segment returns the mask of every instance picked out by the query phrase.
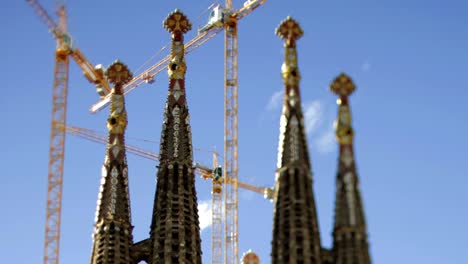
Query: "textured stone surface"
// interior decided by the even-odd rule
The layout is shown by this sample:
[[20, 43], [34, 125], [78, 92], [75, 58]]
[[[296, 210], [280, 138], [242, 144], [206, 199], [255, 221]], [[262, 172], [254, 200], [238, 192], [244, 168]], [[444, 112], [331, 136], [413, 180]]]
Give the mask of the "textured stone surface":
[[285, 40], [285, 61], [282, 67], [282, 75], [285, 86], [284, 101], [280, 125], [280, 134], [278, 154], [278, 168], [276, 176], [274, 207], [274, 219], [272, 249], [271, 257], [274, 264], [297, 263], [321, 264], [320, 254], [321, 248], [316, 209], [312, 187], [312, 181], [311, 166], [309, 158], [308, 147], [304, 130], [304, 120], [301, 107], [299, 84], [300, 76], [297, 62], [296, 41], [302, 34], [302, 30], [292, 18], [288, 17], [277, 29], [277, 34]]
[[151, 250], [151, 241], [150, 239], [147, 239], [143, 240], [133, 244], [131, 248], [131, 254], [132, 264], [137, 264], [141, 262], [142, 261], [146, 261], [144, 262], [149, 263], [150, 254]]
[[133, 243], [130, 206], [128, 179], [128, 171], [126, 159], [124, 135], [127, 122], [122, 86], [131, 79], [131, 75], [126, 66], [119, 62], [115, 62], [108, 68], [108, 78], [115, 86], [112, 91], [111, 96], [110, 115], [107, 124], [109, 134], [105, 160], [102, 171], [101, 185], [96, 213], [95, 228], [93, 238], [93, 247], [91, 259], [91, 264], [106, 264], [110, 263], [119, 264], [117, 263], [126, 264], [132, 263], [131, 256], [131, 247]]
[[340, 74], [333, 82], [329, 88], [341, 98], [338, 101], [339, 107], [336, 130], [336, 135], [339, 146], [338, 171], [336, 181], [336, 194], [333, 239], [333, 255], [335, 264], [370, 264], [369, 248], [367, 240], [366, 225], [364, 212], [361, 195], [359, 188], [359, 180], [356, 167], [353, 146], [353, 133], [348, 96], [355, 90], [355, 86], [350, 78], [344, 74]]
[[164, 23], [165, 28], [171, 33], [172, 40], [171, 61], [168, 66], [169, 84], [169, 89], [167, 101], [164, 111], [164, 118], [160, 144], [160, 162], [157, 175], [157, 186], [154, 203], [153, 215], [150, 234], [150, 250], [149, 263], [154, 264], [165, 263], [201, 263], [201, 245], [194, 171], [192, 167], [192, 149], [190, 120], [185, 91], [185, 74], [186, 68], [184, 56], [183, 34], [190, 29], [190, 22], [179, 10], [170, 14]]

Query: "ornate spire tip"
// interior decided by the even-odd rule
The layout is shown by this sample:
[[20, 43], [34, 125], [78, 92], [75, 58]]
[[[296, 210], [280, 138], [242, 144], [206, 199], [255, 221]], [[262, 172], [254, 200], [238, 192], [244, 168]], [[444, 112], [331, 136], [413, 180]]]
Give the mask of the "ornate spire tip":
[[178, 9], [177, 9], [172, 12], [171, 12], [163, 23], [163, 27], [168, 31], [172, 33], [179, 31], [184, 34], [190, 30], [192, 26], [190, 22], [186, 16]]
[[284, 20], [282, 21], [275, 31], [276, 34], [281, 38], [285, 40], [291, 41], [292, 40], [294, 41], [302, 37], [303, 33], [303, 31], [300, 26], [294, 19], [289, 16]]
[[330, 86], [330, 90], [337, 95], [341, 97], [346, 97], [350, 95], [354, 92], [356, 88], [351, 78], [342, 72], [338, 77], [336, 77]]
[[117, 60], [113, 63], [107, 68], [106, 75], [109, 81], [110, 82], [115, 85], [123, 85], [129, 82], [133, 77], [132, 73], [130, 71], [127, 66], [118, 60]]

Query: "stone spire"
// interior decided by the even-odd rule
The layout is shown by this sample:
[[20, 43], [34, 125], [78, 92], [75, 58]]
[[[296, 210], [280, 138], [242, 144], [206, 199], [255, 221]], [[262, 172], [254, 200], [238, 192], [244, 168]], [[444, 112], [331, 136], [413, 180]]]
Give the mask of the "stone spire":
[[274, 220], [272, 250], [272, 263], [284, 264], [289, 263], [320, 264], [321, 260], [320, 254], [321, 248], [316, 209], [312, 187], [311, 165], [309, 159], [308, 147], [304, 130], [304, 120], [301, 105], [299, 85], [300, 77], [297, 60], [296, 47], [296, 42], [304, 33], [296, 21], [289, 17], [276, 29], [276, 34], [285, 41], [285, 61], [282, 66], [282, 76], [285, 86], [283, 106], [280, 124], [280, 130], [277, 171], [276, 175]]
[[169, 84], [169, 90], [164, 112], [164, 117], [160, 145], [160, 162], [157, 177], [157, 184], [150, 235], [151, 249], [149, 263], [154, 264], [165, 263], [201, 263], [201, 245], [194, 171], [192, 167], [192, 149], [190, 121], [186, 99], [185, 80], [186, 65], [184, 58], [184, 51], [183, 34], [191, 29], [191, 24], [185, 15], [178, 10], [174, 10], [163, 23], [165, 29], [171, 33], [172, 40], [171, 53], [171, 60], [168, 66]]
[[333, 251], [335, 260], [335, 264], [371, 264], [367, 239], [366, 226], [364, 213], [361, 196], [359, 189], [359, 181], [356, 168], [353, 147], [353, 132], [348, 97], [355, 90], [355, 86], [350, 78], [344, 74], [340, 74], [333, 82], [330, 87], [330, 90], [339, 96], [338, 102], [339, 108], [338, 119], [336, 122], [336, 137], [339, 144], [339, 151], [338, 170], [336, 182], [336, 193], [335, 212], [333, 236]]
[[126, 264], [131, 263], [130, 249], [133, 243], [130, 206], [128, 183], [128, 173], [125, 148], [124, 135], [127, 124], [127, 117], [124, 100], [123, 91], [123, 85], [132, 79], [132, 75], [127, 66], [118, 61], [110, 65], [106, 73], [108, 80], [114, 85], [111, 94], [110, 116], [107, 123], [109, 133], [105, 161], [102, 170], [102, 175], [101, 184], [97, 207], [95, 225], [93, 239], [93, 247], [91, 259], [91, 264], [99, 264], [116, 263]]

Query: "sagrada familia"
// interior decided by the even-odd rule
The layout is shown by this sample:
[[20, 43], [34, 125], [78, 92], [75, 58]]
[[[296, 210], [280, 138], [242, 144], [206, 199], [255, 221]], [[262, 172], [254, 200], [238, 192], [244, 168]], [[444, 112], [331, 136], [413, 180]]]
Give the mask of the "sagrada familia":
[[[183, 35], [191, 29], [191, 24], [184, 14], [177, 10], [169, 14], [163, 25], [171, 34], [171, 60], [168, 67], [169, 87], [160, 142], [160, 162], [158, 168], [152, 219], [148, 238], [138, 242], [133, 241], [125, 141], [125, 130], [128, 122], [122, 87], [133, 78], [126, 65], [118, 61], [107, 67], [106, 77], [114, 86], [112, 90], [110, 113], [107, 123], [109, 133], [96, 213], [91, 260], [91, 264], [136, 264], [142, 261], [153, 264], [202, 263], [202, 255], [193, 159], [190, 119], [186, 97], [184, 48]], [[299, 84], [300, 80], [296, 48], [296, 42], [304, 33], [296, 21], [289, 17], [277, 27], [276, 34], [285, 41], [285, 60], [282, 67], [282, 74], [285, 90], [280, 125], [278, 160], [274, 191], [274, 215], [271, 262], [277, 264], [371, 264], [366, 226], [353, 149], [353, 131], [348, 97], [356, 88], [348, 76], [341, 74], [332, 83], [330, 88], [338, 97], [339, 110], [336, 125], [336, 135], [339, 145], [338, 170], [336, 180], [336, 198], [332, 249], [326, 249], [321, 246], [316, 207], [314, 199], [312, 169], [304, 127]]]

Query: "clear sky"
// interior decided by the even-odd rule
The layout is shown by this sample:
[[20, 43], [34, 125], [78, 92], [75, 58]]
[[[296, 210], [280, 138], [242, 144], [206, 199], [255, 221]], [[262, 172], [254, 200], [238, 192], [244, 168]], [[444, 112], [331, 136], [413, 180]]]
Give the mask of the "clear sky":
[[[351, 75], [358, 89], [350, 98], [354, 126], [356, 155], [367, 220], [372, 259], [377, 264], [411, 263], [458, 264], [468, 263], [466, 248], [468, 233], [468, 162], [466, 157], [468, 128], [466, 102], [468, 95], [467, 75], [468, 65], [468, 1], [431, 0], [270, 1], [239, 22], [239, 179], [252, 185], [269, 186], [273, 184], [277, 153], [282, 82], [280, 72], [283, 55], [282, 41], [273, 33], [276, 27], [289, 14], [300, 23], [305, 33], [298, 43], [299, 65], [302, 76], [301, 89], [314, 177], [314, 189], [318, 210], [322, 244], [330, 248], [337, 162], [337, 150], [332, 128], [337, 109], [336, 98], [326, 87], [341, 71]], [[1, 128], [0, 137], [1, 191], [0, 196], [2, 236], [0, 248], [3, 263], [42, 263], [43, 252], [51, 104], [55, 41], [30, 7], [23, 1], [4, 1], [0, 10], [1, 56], [0, 69], [3, 85], [0, 101]], [[69, 29], [75, 44], [92, 63], [108, 65], [118, 58], [135, 71], [171, 39], [161, 25], [166, 15], [178, 7], [193, 21], [194, 29], [185, 36], [187, 41], [196, 35], [196, 28], [206, 23], [209, 0], [133, 1], [67, 1]], [[93, 224], [105, 146], [68, 135], [66, 143], [61, 250], [60, 257], [63, 264], [88, 263], [91, 252]], [[194, 147], [221, 151], [223, 144], [223, 85], [224, 37], [220, 34], [187, 56], [186, 80]], [[128, 125], [126, 142], [157, 153], [168, 84], [167, 74], [163, 71], [152, 85], [143, 85], [127, 96]], [[240, 190], [239, 195], [239, 253], [252, 249], [258, 253], [263, 263], [270, 263], [273, 205], [258, 194]], [[135, 242], [148, 237], [155, 187], [156, 163], [128, 154], [131, 199]], [[86, 81], [73, 60], [70, 69], [67, 123], [104, 132], [108, 109], [94, 115], [88, 114], [88, 107], [98, 99], [93, 86]], [[200, 213], [205, 220], [209, 215], [210, 183], [197, 178], [198, 199], [203, 208]], [[202, 232], [203, 262], [210, 263], [210, 223]], [[195, 160], [209, 165], [211, 154], [207, 151], [195, 151]], [[53, 0], [41, 0], [42, 4], [52, 13]], [[147, 67], [168, 53], [163, 53], [150, 62]], [[242, 1], [233, 1], [236, 8], [242, 7]]]

